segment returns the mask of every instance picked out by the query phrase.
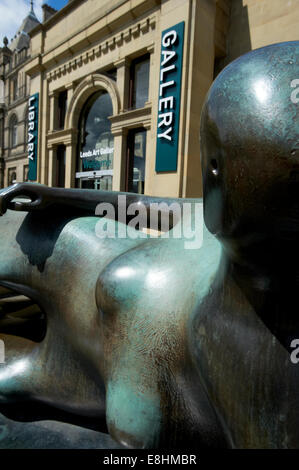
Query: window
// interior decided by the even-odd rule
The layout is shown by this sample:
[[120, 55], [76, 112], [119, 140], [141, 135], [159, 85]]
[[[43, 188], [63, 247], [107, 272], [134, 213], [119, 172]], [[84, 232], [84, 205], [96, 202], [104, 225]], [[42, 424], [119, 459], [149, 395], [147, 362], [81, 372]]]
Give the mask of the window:
[[130, 72], [130, 86], [129, 107], [132, 109], [142, 108], [148, 100], [149, 78], [150, 58], [148, 53], [147, 55], [132, 61]]
[[76, 186], [81, 188], [108, 189], [112, 189], [112, 173], [113, 165], [114, 143], [113, 135], [111, 133], [111, 123], [108, 117], [113, 114], [112, 101], [107, 91], [101, 90], [90, 97], [83, 109], [80, 117], [78, 159], [77, 160]]
[[56, 172], [57, 178], [56, 183], [57, 187], [65, 187], [65, 174], [66, 154], [66, 149], [64, 145], [59, 145], [57, 148], [57, 154], [56, 152], [57, 158], [56, 165]]
[[146, 151], [146, 130], [142, 128], [129, 131], [127, 141], [127, 160], [126, 191], [142, 194], [144, 194], [145, 173]]
[[16, 77], [13, 81], [13, 98], [15, 101], [18, 97], [18, 81]]
[[28, 181], [29, 165], [24, 165], [23, 170], [23, 180], [24, 182], [28, 182]]
[[18, 81], [17, 77], [15, 77], [11, 80], [10, 85], [10, 98], [11, 102], [15, 101], [18, 97]]
[[12, 185], [12, 184], [16, 183], [16, 168], [11, 168], [9, 169], [8, 170], [8, 186]]
[[10, 147], [12, 148], [17, 146], [17, 133], [18, 127], [17, 118], [14, 114], [10, 120], [10, 127], [9, 125], [10, 133]]
[[60, 129], [64, 129], [65, 125], [65, 120], [67, 105], [67, 91], [65, 90], [61, 92], [60, 92], [58, 96], [58, 128]]

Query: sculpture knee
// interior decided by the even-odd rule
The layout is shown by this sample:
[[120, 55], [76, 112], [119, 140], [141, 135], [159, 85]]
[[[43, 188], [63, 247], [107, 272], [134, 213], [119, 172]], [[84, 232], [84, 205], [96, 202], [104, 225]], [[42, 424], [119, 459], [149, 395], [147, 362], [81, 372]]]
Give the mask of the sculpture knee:
[[129, 448], [154, 448], [158, 446], [161, 429], [161, 420], [162, 420], [159, 394], [151, 389], [144, 390], [140, 391], [137, 386], [132, 386], [131, 380], [125, 379], [127, 378], [121, 375], [114, 380], [109, 381], [107, 386], [106, 407], [106, 421], [110, 435], [119, 442]]

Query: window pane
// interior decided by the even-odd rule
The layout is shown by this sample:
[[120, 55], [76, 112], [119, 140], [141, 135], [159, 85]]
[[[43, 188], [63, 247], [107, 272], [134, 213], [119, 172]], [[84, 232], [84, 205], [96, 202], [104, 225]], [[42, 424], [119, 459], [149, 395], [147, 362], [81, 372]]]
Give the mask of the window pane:
[[56, 180], [57, 187], [65, 187], [65, 175], [66, 155], [66, 150], [64, 145], [60, 145], [57, 149], [57, 168], [56, 166], [57, 182]]
[[11, 147], [15, 147], [17, 144], [17, 132], [18, 126], [16, 117], [14, 116], [10, 122], [10, 139]]
[[129, 137], [129, 164], [128, 187], [128, 191], [141, 194], [144, 194], [145, 171], [146, 151], [146, 130], [133, 131]]
[[17, 144], [17, 125], [16, 123], [13, 127], [13, 146], [16, 146]]
[[107, 175], [99, 178], [93, 178], [87, 179], [81, 178], [80, 185], [79, 187], [82, 189], [90, 189], [103, 190], [107, 190], [111, 191], [112, 189], [112, 177], [111, 175]]
[[23, 181], [26, 182], [28, 181], [29, 165], [24, 165], [23, 170]]
[[147, 58], [140, 62], [136, 62], [134, 65], [133, 89], [133, 101], [132, 106], [135, 108], [139, 108], [143, 107], [148, 100], [149, 78], [149, 67], [150, 65], [149, 58]]
[[63, 91], [59, 93], [58, 102], [58, 125], [59, 129], [64, 129], [65, 124], [65, 120], [67, 105], [67, 91]]
[[113, 164], [114, 142], [111, 132], [111, 121], [107, 118], [113, 114], [112, 102], [108, 93], [102, 91], [92, 96], [87, 103], [81, 116], [79, 154], [77, 171], [82, 172], [86, 171], [109, 170], [113, 169]]
[[16, 100], [18, 96], [18, 85], [17, 78], [13, 80], [13, 99]]
[[11, 185], [15, 183], [16, 181], [16, 168], [10, 168], [8, 171], [8, 185]]

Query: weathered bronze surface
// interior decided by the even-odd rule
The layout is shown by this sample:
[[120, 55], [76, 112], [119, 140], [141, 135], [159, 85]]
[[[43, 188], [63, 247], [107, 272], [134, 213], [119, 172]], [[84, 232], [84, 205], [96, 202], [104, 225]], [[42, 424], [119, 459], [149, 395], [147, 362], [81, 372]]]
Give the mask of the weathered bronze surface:
[[[14, 314], [0, 314], [0, 328], [6, 348], [6, 364], [0, 364], [0, 400], [2, 413], [15, 418], [12, 411], [26, 405], [29, 415], [40, 419], [52, 418], [105, 432], [106, 428], [114, 440], [127, 447], [174, 448], [236, 447], [241, 448], [299, 448], [299, 366], [290, 361], [291, 341], [299, 336], [297, 290], [299, 286], [299, 104], [291, 100], [291, 82], [299, 77], [299, 41], [265, 47], [252, 52], [231, 63], [216, 79], [206, 99], [201, 120], [201, 146], [204, 187], [204, 215], [205, 221], [203, 246], [197, 250], [185, 250], [183, 239], [99, 238], [96, 234], [97, 219], [94, 214], [97, 203], [105, 201], [117, 205], [118, 193], [52, 188], [31, 184], [19, 184], [0, 192], [1, 223], [0, 276], [3, 299], [12, 292], [31, 298], [30, 308], [18, 316], [30, 322], [31, 340]], [[130, 194], [127, 202], [142, 202], [148, 207], [158, 199]], [[32, 202], [12, 201], [16, 196], [29, 196]]]

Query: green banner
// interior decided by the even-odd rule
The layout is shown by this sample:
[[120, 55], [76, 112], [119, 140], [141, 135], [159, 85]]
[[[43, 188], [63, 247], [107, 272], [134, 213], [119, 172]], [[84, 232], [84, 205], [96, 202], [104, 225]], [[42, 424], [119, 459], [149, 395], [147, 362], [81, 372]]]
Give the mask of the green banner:
[[37, 166], [38, 144], [38, 121], [39, 99], [39, 92], [29, 97], [28, 108], [28, 152], [29, 166], [28, 181], [37, 181]]
[[161, 47], [160, 78], [159, 89], [158, 112], [157, 142], [156, 149], [156, 172], [177, 171], [178, 148], [180, 113], [181, 84], [184, 36], [184, 22], [182, 22], [162, 32]]

